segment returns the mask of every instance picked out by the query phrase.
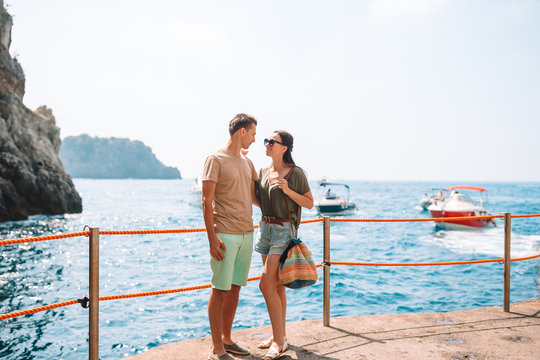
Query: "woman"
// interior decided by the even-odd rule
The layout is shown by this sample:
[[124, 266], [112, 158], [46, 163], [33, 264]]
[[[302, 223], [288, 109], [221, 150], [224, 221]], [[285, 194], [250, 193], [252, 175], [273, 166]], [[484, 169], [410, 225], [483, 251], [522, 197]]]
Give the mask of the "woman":
[[[313, 205], [313, 199], [306, 176], [302, 169], [296, 166], [292, 158], [293, 140], [292, 135], [285, 131], [275, 131], [269, 138], [264, 140], [266, 148], [266, 155], [272, 157], [272, 164], [268, 167], [261, 169], [256, 183], [257, 197], [263, 215], [260, 224], [255, 250], [261, 254], [264, 267], [259, 287], [264, 297], [271, 321], [273, 336], [259, 344], [259, 348], [269, 348], [268, 353], [261, 359], [265, 360], [274, 359], [282, 355], [288, 348], [286, 337], [286, 311], [287, 303], [285, 289], [281, 284], [278, 277], [279, 259], [288, 244], [290, 235], [294, 236], [298, 225], [298, 206], [311, 209]], [[289, 223], [289, 213], [293, 223]]]

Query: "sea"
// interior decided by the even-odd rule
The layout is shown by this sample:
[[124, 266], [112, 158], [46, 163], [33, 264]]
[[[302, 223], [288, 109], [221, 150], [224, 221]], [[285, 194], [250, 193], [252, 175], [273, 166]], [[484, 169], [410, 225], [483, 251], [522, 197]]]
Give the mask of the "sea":
[[[469, 265], [420, 267], [372, 267], [335, 265], [331, 267], [331, 316], [352, 316], [395, 313], [442, 312], [503, 305], [503, 265], [498, 263]], [[0, 223], [0, 239], [22, 238], [83, 231], [86, 225], [104, 230], [138, 230], [204, 228], [202, 211], [190, 194], [193, 179], [171, 180], [104, 180], [74, 179], [75, 185], [83, 200], [83, 213], [54, 216], [32, 216], [28, 220]], [[441, 230], [431, 222], [382, 223], [331, 222], [331, 260], [353, 262], [435, 262], [492, 259], [504, 256], [504, 224], [499, 218], [495, 227], [476, 230]], [[100, 296], [116, 295], [209, 284], [211, 276], [206, 232], [184, 234], [100, 236]], [[88, 295], [89, 244], [86, 236], [0, 247], [0, 314], [81, 298]], [[100, 302], [100, 359], [116, 359], [134, 355], [164, 344], [208, 335], [207, 303], [210, 289], [171, 294]], [[473, 185], [488, 188], [490, 213], [540, 214], [540, 182], [476, 183], [430, 182], [348, 181], [352, 198], [359, 210], [347, 217], [370, 219], [399, 218], [426, 218], [430, 215], [417, 207], [422, 195], [436, 188], [458, 185]], [[88, 359], [88, 310], [77, 304], [6, 320], [0, 320], [0, 359]], [[511, 303], [540, 297], [540, 258], [511, 263]], [[321, 280], [312, 287], [288, 291], [288, 321], [320, 319], [323, 315], [323, 285]], [[251, 281], [242, 291], [233, 329], [263, 326], [270, 323], [257, 281]], [[540, 218], [512, 219], [512, 258], [540, 254]], [[322, 262], [323, 242], [322, 222], [301, 225], [300, 237], [310, 249], [317, 264]], [[250, 276], [259, 276], [262, 268], [260, 255], [254, 252]], [[303, 210], [303, 220], [318, 218], [316, 210]], [[315, 198], [320, 195], [317, 181], [310, 181]], [[254, 223], [258, 222], [261, 213], [256, 208], [253, 213]]]

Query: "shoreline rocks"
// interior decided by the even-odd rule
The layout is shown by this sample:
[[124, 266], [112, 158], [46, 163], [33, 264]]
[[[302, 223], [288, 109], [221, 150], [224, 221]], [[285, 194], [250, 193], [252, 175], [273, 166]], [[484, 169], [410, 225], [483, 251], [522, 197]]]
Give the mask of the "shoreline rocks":
[[32, 111], [23, 104], [25, 81], [24, 73], [21, 66], [10, 54], [12, 18], [6, 11], [2, 0], [0, 0], [0, 194], [0, 222], [12, 220], [23, 220], [34, 214], [49, 214], [80, 213], [82, 209], [82, 201], [73, 184], [71, 177], [66, 173], [58, 155], [61, 143], [59, 135], [60, 131], [51, 110], [44, 106]]

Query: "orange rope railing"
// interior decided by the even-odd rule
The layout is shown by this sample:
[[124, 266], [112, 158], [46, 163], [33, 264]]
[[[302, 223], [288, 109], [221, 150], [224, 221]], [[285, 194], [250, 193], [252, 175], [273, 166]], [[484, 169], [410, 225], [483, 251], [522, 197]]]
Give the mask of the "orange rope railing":
[[[497, 259], [476, 260], [468, 261], [444, 262], [418, 263], [379, 263], [357, 262], [327, 262], [331, 265], [377, 266], [431, 266], [472, 264], [497, 262], [504, 263], [504, 259]], [[333, 218], [329, 221], [336, 222], [402, 222], [425, 221], [447, 221], [467, 219], [480, 219], [501, 218], [505, 215], [491, 215], [489, 216], [465, 217], [441, 218], [397, 219], [339, 219]], [[99, 298], [100, 301], [149, 296], [168, 294], [210, 288], [211, 284], [187, 287], [175, 289], [155, 291], [120, 295], [104, 296]], [[196, 228], [194, 229], [149, 230], [121, 231], [100, 231], [99, 234], [104, 235], [120, 235], [153, 234], [188, 233], [205, 232], [206, 228]], [[90, 235], [90, 230], [81, 232], [37, 237], [32, 238], [0, 240], [0, 246], [67, 238]], [[0, 320], [31, 314], [38, 312], [75, 304], [80, 300], [71, 300], [27, 310], [18, 311], [5, 314], [0, 314]], [[540, 253], [532, 256], [512, 259], [510, 261], [519, 261], [532, 259], [540, 257]], [[522, 215], [513, 215], [512, 218], [518, 218], [539, 217], [540, 214], [526, 214]], [[321, 222], [322, 218], [305, 220], [301, 224]], [[260, 276], [249, 278], [248, 281], [260, 280]], [[324, 266], [320, 263], [317, 267]]]
[[301, 221], [301, 224], [314, 223], [319, 222], [323, 222], [324, 220], [324, 218], [317, 218], [315, 219], [305, 220]]
[[[99, 231], [99, 235], [133, 235], [156, 234], [190, 233], [206, 232], [206, 228], [194, 228], [192, 229], [175, 229], [153, 230], [128, 230], [124, 231], [106, 230]], [[89, 236], [90, 232], [88, 231], [63, 234], [46, 236], [42, 236], [30, 238], [0, 240], [0, 246], [43, 241], [76, 237], [83, 236]], [[306, 220], [301, 222], [302, 224], [320, 222], [324, 220], [321, 217], [316, 219]], [[254, 229], [258, 229], [258, 225], [254, 225]]]
[[540, 215], [540, 214], [522, 214], [520, 215], [511, 215], [511, 218], [524, 218], [539, 217]]
[[[499, 215], [474, 216], [460, 217], [453, 217], [431, 218], [416, 218], [394, 219], [366, 219], [344, 218], [329, 218], [330, 222], [424, 222], [433, 221], [438, 222], [443, 221], [443, 222], [464, 220], [485, 219], [504, 218], [504, 213]], [[525, 214], [521, 215], [511, 215], [511, 218], [525, 218], [540, 217], [540, 214]]]
[[[464, 220], [485, 219], [503, 218], [505, 215], [491, 215], [487, 216], [478, 216], [456, 217], [428, 218], [416, 218], [394, 219], [365, 219], [343, 218], [329, 218], [330, 222], [410, 222], [445, 221], [445, 222], [452, 221]], [[540, 214], [536, 215], [540, 217]]]
[[[497, 262], [504, 263], [504, 259], [493, 259], [466, 261], [448, 262], [420, 263], [378, 263], [356, 262], [328, 262], [332, 265], [345, 265], [368, 266], [428, 266], [451, 265], [459, 265]], [[99, 301], [103, 301], [123, 299], [141, 297], [163, 295], [197, 290], [211, 288], [211, 284], [205, 284], [203, 285], [186, 287], [174, 289], [153, 291], [127, 294], [104, 296], [99, 297]], [[0, 320], [8, 319], [36, 313], [39, 312], [72, 305], [79, 303], [79, 300], [75, 299], [31, 309], [13, 312], [12, 313], [0, 314]], [[511, 261], [518, 261], [527, 260], [540, 257], [540, 254], [527, 257], [511, 259]], [[248, 282], [261, 279], [261, 276], [247, 278]], [[324, 264], [317, 264], [317, 269]]]
[[22, 243], [26, 243], [58, 239], [68, 238], [82, 236], [89, 236], [90, 232], [88, 231], [82, 231], [84, 232], [71, 233], [55, 235], [45, 236], [41, 236], [37, 237], [20, 239], [16, 239], [0, 240], [0, 246], [5, 245], [10, 245]]
[[[103, 301], [123, 299], [141, 297], [163, 295], [197, 290], [211, 288], [212, 284], [204, 284], [204, 285], [185, 287], [176, 289], [152, 291], [128, 294], [104, 296], [99, 296], [99, 301]], [[73, 299], [75, 300], [71, 300], [31, 309], [13, 312], [12, 313], [0, 314], [0, 320], [3, 320], [26, 315], [33, 314], [39, 312], [72, 305], [79, 303], [79, 300]], [[253, 281], [260, 280], [262, 276], [257, 276], [255, 277], [251, 277], [247, 279], [248, 282]], [[317, 264], [317, 268], [322, 266], [322, 264]]]
[[531, 260], [529, 259], [539, 258], [540, 256], [540, 254], [536, 255], [534, 255], [532, 256], [519, 258], [511, 259], [512, 262], [516, 261]]
[[71, 300], [53, 304], [40, 307], [32, 309], [19, 311], [14, 312], [5, 314], [0, 314], [0, 320], [3, 320], [12, 318], [22, 316], [39, 312], [43, 311], [71, 305], [79, 303], [78, 302], [78, 300], [74, 299], [76, 300]]
[[[476, 264], [483, 263], [487, 263], [498, 262], [502, 264], [505, 262], [501, 257], [497, 259], [474, 260], [468, 261], [440, 262], [414, 263], [381, 263], [359, 262], [338, 262], [330, 261], [329, 264], [334, 265], [341, 265], [364, 266], [399, 266], [403, 267], [408, 266], [436, 266], [457, 265]], [[532, 256], [520, 258], [515, 258], [510, 260], [511, 262], [527, 260], [536, 258], [540, 257], [540, 253]]]
[[397, 267], [414, 266], [430, 266], [453, 265], [478, 264], [479, 263], [504, 262], [502, 259], [488, 259], [484, 260], [461, 261], [447, 262], [439, 262], [417, 263], [380, 263], [358, 262], [333, 262], [335, 261], [328, 262], [332, 265], [341, 265], [364, 266], [387, 266], [391, 267], [393, 266]]
[[[396, 219], [365, 219], [343, 218], [330, 218], [330, 222], [405, 222], [450, 221], [480, 219], [486, 219], [501, 218], [505, 215], [490, 215], [488, 216], [454, 217], [440, 218], [418, 218]], [[176, 229], [154, 230], [128, 230], [124, 231], [104, 230], [99, 232], [100, 235], [131, 235], [154, 234], [190, 233], [202, 232], [206, 232], [206, 228], [195, 228], [191, 229]], [[89, 231], [63, 234], [46, 236], [42, 236], [31, 238], [0, 240], [0, 246], [43, 241], [49, 240], [69, 238], [81, 236], [89, 236]], [[523, 218], [540, 217], [540, 214], [525, 214], [521, 215], [512, 215], [511, 218]], [[302, 224], [322, 222], [323, 218], [300, 221]], [[259, 228], [255, 224], [254, 229]]]
[[132, 235], [155, 234], [162, 234], [183, 233], [187, 233], [206, 232], [206, 228], [196, 228], [192, 229], [183, 229], [149, 230], [136, 230], [116, 231], [100, 230], [98, 235]]

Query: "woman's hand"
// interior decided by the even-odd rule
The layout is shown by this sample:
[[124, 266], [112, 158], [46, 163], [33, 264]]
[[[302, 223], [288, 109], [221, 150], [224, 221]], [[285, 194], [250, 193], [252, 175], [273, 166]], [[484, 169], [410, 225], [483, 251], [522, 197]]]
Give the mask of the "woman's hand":
[[279, 188], [283, 191], [283, 193], [287, 195], [289, 194], [291, 190], [288, 185], [288, 181], [285, 178], [281, 177], [278, 180], [278, 184]]

